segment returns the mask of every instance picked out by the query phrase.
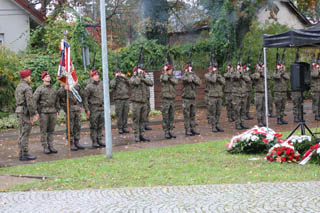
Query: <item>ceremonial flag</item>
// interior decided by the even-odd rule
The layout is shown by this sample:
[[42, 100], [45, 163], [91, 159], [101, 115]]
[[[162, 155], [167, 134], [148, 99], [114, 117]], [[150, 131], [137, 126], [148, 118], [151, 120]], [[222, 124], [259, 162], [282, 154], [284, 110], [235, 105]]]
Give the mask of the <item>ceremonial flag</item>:
[[57, 79], [65, 85], [68, 84], [69, 88], [71, 88], [71, 90], [73, 94], [79, 102], [82, 102], [81, 96], [79, 94], [75, 88], [74, 88], [78, 81], [75, 68], [74, 67], [71, 60], [70, 53], [71, 52], [69, 43], [63, 40], [62, 39], [60, 46], [61, 55], [59, 67], [57, 74]]

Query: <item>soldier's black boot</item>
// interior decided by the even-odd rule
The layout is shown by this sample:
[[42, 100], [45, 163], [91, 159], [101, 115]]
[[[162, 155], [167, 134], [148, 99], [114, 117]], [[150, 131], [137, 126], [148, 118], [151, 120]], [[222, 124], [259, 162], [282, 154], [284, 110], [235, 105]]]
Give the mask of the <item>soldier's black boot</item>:
[[52, 147], [54, 146], [50, 146], [48, 147], [50, 151], [50, 152], [55, 154], [59, 152], [54, 148]]
[[169, 134], [171, 138], [176, 138], [176, 135], [175, 135], [169, 131]]
[[282, 120], [281, 122], [280, 118], [277, 118], [277, 123], [278, 125], [282, 125]]
[[140, 142], [140, 137], [139, 136], [135, 136], [135, 141], [136, 143]]
[[280, 119], [283, 125], [284, 124], [288, 124], [285, 120], [284, 121], [282, 116], [281, 115]]
[[169, 133], [170, 132], [165, 132], [165, 138], [167, 139], [171, 139], [171, 137]]
[[142, 135], [140, 135], [140, 140], [146, 142], [150, 142], [150, 139], [149, 139]]
[[76, 144], [72, 141], [71, 140], [71, 145], [70, 150], [72, 151], [76, 151], [79, 149], [74, 145]]
[[130, 131], [126, 128], [121, 129], [123, 130], [123, 133], [130, 133]]
[[240, 123], [240, 124], [243, 130], [244, 129], [249, 129], [249, 127], [243, 123]]
[[25, 153], [19, 156], [19, 158], [20, 161], [25, 161], [36, 160], [37, 158], [38, 157]]
[[235, 128], [238, 130], [242, 130], [242, 126], [240, 124], [236, 124]]
[[218, 130], [216, 126], [214, 124], [212, 127], [212, 132], [218, 132]]
[[101, 139], [98, 139], [97, 142], [100, 147], [105, 147], [105, 143], [103, 143]]
[[191, 131], [192, 135], [200, 135], [200, 133], [193, 129]]
[[78, 149], [84, 150], [83, 149], [85, 148], [80, 144], [79, 140], [75, 140], [74, 143], [77, 148]]
[[263, 124], [262, 119], [258, 119], [258, 125], [259, 127], [263, 127], [264, 126], [264, 122]]
[[148, 130], [152, 130], [152, 128], [151, 128], [147, 125], [145, 125], [144, 129], [148, 131]]
[[191, 131], [190, 130], [186, 130], [186, 134], [185, 132], [186, 136], [192, 136], [193, 135]]
[[45, 155], [46, 154], [50, 154], [51, 153], [48, 147], [44, 147], [43, 151]]
[[250, 113], [248, 111], [246, 114], [246, 120], [254, 120], [252, 119], [254, 118], [250, 117]]
[[92, 142], [92, 147], [95, 148], [100, 148], [100, 147], [96, 140]]
[[275, 118], [277, 116], [275, 115], [271, 113], [270, 114], [269, 112], [268, 117]]
[[123, 134], [123, 132], [124, 134], [123, 129], [119, 129], [118, 132], [119, 134]]
[[267, 126], [266, 123], [264, 119], [262, 119], [263, 126]]
[[224, 130], [220, 127], [217, 125], [216, 128], [218, 131], [219, 132], [224, 132]]

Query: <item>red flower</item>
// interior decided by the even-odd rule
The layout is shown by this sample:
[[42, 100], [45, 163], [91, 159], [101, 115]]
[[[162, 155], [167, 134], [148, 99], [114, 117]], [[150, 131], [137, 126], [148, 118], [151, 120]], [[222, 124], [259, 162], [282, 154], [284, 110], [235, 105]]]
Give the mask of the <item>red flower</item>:
[[275, 136], [273, 137], [278, 137], [279, 138], [283, 136], [281, 133], [277, 133], [273, 135]]
[[285, 142], [284, 141], [284, 140], [280, 138], [276, 139], [281, 143]]
[[286, 151], [286, 155], [290, 155], [292, 150], [288, 149]]
[[293, 156], [289, 156], [289, 160], [292, 161], [293, 160]]
[[263, 138], [262, 141], [266, 143], [270, 143], [269, 142], [267, 139]]
[[271, 163], [273, 160], [273, 158], [268, 159], [270, 160]]
[[283, 152], [284, 151], [282, 151], [278, 151], [276, 152], [279, 157]]
[[318, 149], [319, 148], [319, 144], [317, 144], [312, 146], [309, 148], [313, 150], [314, 149]]
[[281, 162], [285, 162], [286, 160], [286, 158], [282, 157], [281, 158]]

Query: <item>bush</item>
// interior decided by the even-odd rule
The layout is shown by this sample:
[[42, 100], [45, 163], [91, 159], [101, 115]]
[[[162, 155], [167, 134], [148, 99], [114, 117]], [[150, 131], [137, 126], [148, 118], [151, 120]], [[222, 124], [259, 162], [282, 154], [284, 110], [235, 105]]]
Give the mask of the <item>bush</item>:
[[13, 113], [12, 115], [5, 117], [1, 118], [0, 121], [0, 129], [16, 128], [18, 128], [18, 122], [17, 118]]

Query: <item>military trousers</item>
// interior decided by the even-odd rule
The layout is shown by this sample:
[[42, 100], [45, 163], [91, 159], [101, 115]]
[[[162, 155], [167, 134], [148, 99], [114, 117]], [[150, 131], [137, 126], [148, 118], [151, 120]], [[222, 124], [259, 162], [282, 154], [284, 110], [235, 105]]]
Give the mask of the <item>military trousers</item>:
[[229, 91], [228, 93], [225, 93], [225, 99], [227, 114], [227, 116], [230, 120], [234, 115], [232, 101], [232, 95]]
[[250, 112], [250, 108], [251, 102], [252, 91], [248, 91], [247, 93], [247, 97], [246, 101], [245, 105], [246, 104], [245, 108], [245, 112], [248, 113]]
[[31, 132], [32, 128], [32, 125], [30, 121], [30, 117], [29, 116], [22, 113], [18, 113], [17, 115], [19, 127], [19, 140], [18, 142], [20, 151], [19, 155], [22, 156], [25, 154], [27, 154], [29, 150], [28, 149], [29, 136]]
[[118, 129], [122, 129], [127, 128], [128, 117], [129, 109], [129, 103], [128, 99], [117, 99], [119, 100], [115, 100], [115, 111], [117, 119], [117, 127]]
[[41, 135], [40, 139], [41, 143], [44, 148], [52, 147], [53, 145], [54, 138], [53, 135], [55, 128], [57, 118], [57, 114], [55, 113], [40, 113], [40, 131]]
[[172, 130], [173, 130], [174, 117], [175, 111], [175, 104], [174, 99], [170, 99], [164, 98], [162, 100], [162, 125], [163, 129], [165, 132], [169, 132]]
[[234, 111], [235, 119], [235, 125], [239, 125], [243, 122], [242, 117], [245, 111], [245, 108], [246, 94], [244, 95], [233, 95], [232, 98], [233, 107]]
[[90, 135], [92, 142], [102, 141], [102, 131], [104, 124], [104, 111], [102, 110], [95, 110], [97, 111], [92, 111], [90, 115]]
[[287, 92], [274, 92], [274, 96], [276, 111], [277, 118], [283, 117], [284, 116], [284, 112], [287, 99]]
[[131, 108], [132, 113], [133, 125], [133, 129], [135, 137], [144, 136], [144, 128], [147, 111], [147, 104], [145, 103], [136, 102], [132, 102], [132, 110]]
[[[78, 141], [80, 140], [81, 122], [81, 112], [79, 111], [70, 111], [69, 113], [70, 119], [69, 117], [70, 123], [70, 140], [72, 144], [74, 141]], [[67, 113], [66, 116], [66, 133], [68, 139], [68, 132], [67, 117]], [[90, 116], [90, 132], [91, 130], [91, 114]]]
[[263, 120], [265, 116], [265, 94], [262, 92], [256, 92], [255, 95], [255, 102], [256, 112], [256, 116], [257, 120]]
[[149, 123], [149, 115], [151, 110], [150, 101], [150, 97], [147, 98], [146, 107], [146, 112], [145, 117], [146, 115], [145, 120], [145, 125]]
[[318, 116], [320, 115], [320, 92], [311, 92], [312, 100], [312, 110], [315, 115]]
[[300, 95], [304, 95], [299, 91], [292, 91], [291, 93], [291, 97], [293, 104], [293, 114], [295, 119], [299, 120], [303, 117], [300, 116], [302, 116], [301, 112], [302, 108], [301, 110], [302, 104], [302, 99], [300, 98], [304, 98]]
[[196, 100], [194, 99], [183, 99], [182, 105], [184, 118], [184, 126], [186, 131], [194, 130], [196, 125], [195, 119], [196, 111]]
[[216, 127], [218, 126], [221, 112], [222, 101], [222, 97], [208, 97], [208, 107], [209, 119], [209, 123], [213, 126], [211, 127]]
[[271, 90], [268, 90], [268, 112], [269, 114], [273, 114], [273, 102]]

